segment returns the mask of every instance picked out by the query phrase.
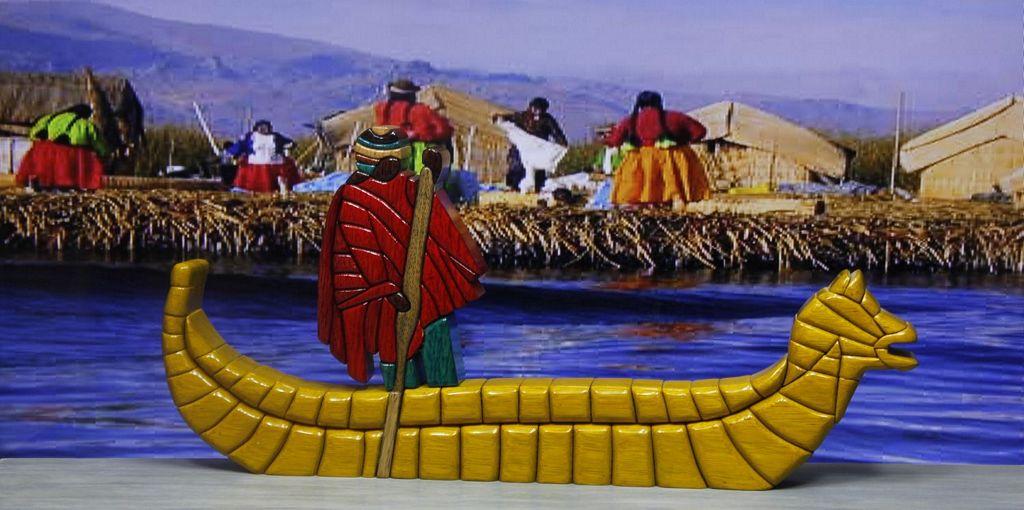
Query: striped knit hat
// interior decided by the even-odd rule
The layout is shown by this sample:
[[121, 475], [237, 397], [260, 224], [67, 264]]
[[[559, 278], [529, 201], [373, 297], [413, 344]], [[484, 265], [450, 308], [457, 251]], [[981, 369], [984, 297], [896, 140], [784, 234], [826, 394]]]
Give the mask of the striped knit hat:
[[382, 159], [389, 156], [394, 157], [401, 161], [402, 169], [412, 168], [413, 160], [413, 150], [412, 145], [404, 131], [395, 126], [374, 126], [362, 132], [356, 140], [353, 150], [355, 157], [355, 168], [357, 172], [372, 175], [376, 164]]

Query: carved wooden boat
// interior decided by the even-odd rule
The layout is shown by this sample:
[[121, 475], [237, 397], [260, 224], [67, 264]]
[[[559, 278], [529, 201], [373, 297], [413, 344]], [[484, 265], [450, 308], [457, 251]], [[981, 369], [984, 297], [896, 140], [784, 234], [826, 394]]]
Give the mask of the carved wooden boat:
[[[864, 371], [873, 368], [911, 369], [917, 364], [912, 355], [891, 346], [917, 340], [912, 326], [880, 308], [866, 288], [862, 274], [845, 272], [807, 301], [795, 318], [787, 354], [773, 365], [753, 375], [693, 381], [570, 378], [472, 379], [450, 388], [419, 388], [406, 391], [391, 476], [403, 478], [679, 487], [690, 488], [767, 489], [775, 486], [808, 458], [843, 415]], [[240, 354], [221, 338], [201, 308], [208, 265], [201, 259], [175, 265], [165, 309], [163, 347], [167, 378], [173, 400], [187, 424], [211, 446], [251, 472], [283, 475], [374, 476], [388, 393], [380, 387], [347, 387], [308, 381], [276, 371]]]

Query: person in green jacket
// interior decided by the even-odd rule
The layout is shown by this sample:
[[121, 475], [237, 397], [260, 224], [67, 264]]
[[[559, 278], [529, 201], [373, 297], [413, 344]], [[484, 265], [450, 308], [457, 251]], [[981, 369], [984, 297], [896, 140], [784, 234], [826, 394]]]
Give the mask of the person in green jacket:
[[34, 143], [21, 162], [16, 178], [19, 185], [27, 186], [34, 185], [44, 188], [67, 189], [98, 189], [102, 186], [103, 164], [100, 158], [110, 153], [102, 135], [91, 120], [92, 110], [89, 105], [79, 104], [64, 110], [44, 116], [37, 121], [30, 130], [29, 135]]
[[79, 104], [62, 111], [42, 117], [38, 120], [30, 131], [30, 138], [34, 140], [48, 140], [59, 144], [80, 147], [90, 147], [99, 157], [106, 157], [108, 149], [98, 129], [90, 120], [92, 109], [89, 105]]

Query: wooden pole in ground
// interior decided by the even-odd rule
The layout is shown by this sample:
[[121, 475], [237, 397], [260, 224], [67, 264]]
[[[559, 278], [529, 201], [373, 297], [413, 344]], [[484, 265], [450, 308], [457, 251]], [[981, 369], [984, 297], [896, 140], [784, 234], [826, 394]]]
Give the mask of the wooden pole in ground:
[[221, 154], [221, 150], [217, 145], [210, 128], [204, 116], [200, 105], [195, 101], [192, 102], [195, 113], [201, 128], [209, 144], [214, 155], [219, 157]]
[[889, 190], [891, 196], [895, 196], [895, 178], [897, 169], [899, 162], [900, 140], [901, 132], [901, 118], [904, 102], [904, 94], [901, 90], [899, 94], [896, 115], [896, 121], [894, 143], [894, 151], [891, 169]]
[[453, 136], [451, 140], [452, 146], [451, 162], [450, 167], [454, 169], [461, 168], [462, 162], [462, 158], [459, 157], [459, 146], [457, 142], [457, 137]]
[[354, 149], [355, 143], [358, 136], [362, 131], [362, 121], [357, 121], [351, 134], [348, 145], [345, 152], [344, 163], [344, 169], [353, 169], [351, 162], [352, 153]]
[[466, 145], [466, 150], [465, 161], [461, 169], [469, 171], [473, 171], [472, 167], [473, 165], [472, 161], [474, 140], [477, 130], [476, 125], [471, 125], [469, 129]]
[[173, 159], [175, 146], [175, 142], [173, 138], [171, 138], [168, 156], [168, 163], [165, 169], [164, 174], [166, 175], [168, 171], [170, 171], [173, 164]]
[[394, 386], [389, 393], [385, 421], [376, 473], [377, 477], [384, 478], [390, 477], [395, 445], [397, 437], [400, 412], [405, 385], [405, 374], [408, 351], [415, 328], [419, 327], [419, 320], [421, 305], [421, 282], [426, 240], [433, 201], [433, 175], [432, 168], [425, 168], [418, 176], [414, 209], [402, 283], [402, 291], [409, 303], [409, 309], [399, 312], [396, 321], [396, 368]]

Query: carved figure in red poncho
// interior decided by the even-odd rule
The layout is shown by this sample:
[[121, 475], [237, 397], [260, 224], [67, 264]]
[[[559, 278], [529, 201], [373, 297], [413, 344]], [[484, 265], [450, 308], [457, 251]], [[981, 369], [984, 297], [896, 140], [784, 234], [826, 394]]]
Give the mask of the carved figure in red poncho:
[[[412, 147], [404, 131], [388, 126], [379, 126], [362, 132], [354, 147], [356, 171], [334, 196], [327, 215], [319, 267], [318, 338], [329, 346], [333, 355], [347, 366], [350, 377], [365, 383], [373, 373], [373, 354], [378, 354], [387, 389], [394, 385], [396, 365], [396, 322], [401, 314], [409, 315], [410, 298], [419, 314], [408, 347], [404, 387], [457, 385], [461, 374], [461, 362], [452, 313], [484, 294], [479, 280], [486, 268], [482, 255], [443, 192], [429, 191], [433, 196], [421, 200], [428, 216], [418, 236], [412, 227], [418, 187]], [[422, 248], [419, 285], [411, 285], [406, 275], [407, 256], [418, 242]], [[423, 154], [422, 166], [437, 174], [442, 164], [439, 152], [429, 150]]]

